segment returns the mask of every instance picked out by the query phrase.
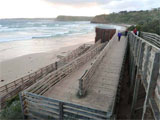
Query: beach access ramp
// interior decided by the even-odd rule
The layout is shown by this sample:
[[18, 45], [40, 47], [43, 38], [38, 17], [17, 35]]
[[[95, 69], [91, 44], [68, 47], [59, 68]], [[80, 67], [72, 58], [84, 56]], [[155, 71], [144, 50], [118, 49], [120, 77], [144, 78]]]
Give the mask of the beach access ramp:
[[102, 42], [98, 46], [72, 61], [58, 70], [51, 73], [44, 78], [25, 90], [20, 94], [22, 110], [24, 115], [24, 119], [50, 119], [48, 118], [57, 119], [69, 119], [73, 118], [82, 119], [108, 119], [114, 117], [114, 109], [116, 104], [118, 89], [118, 87], [121, 77], [125, 55], [126, 54], [127, 42], [126, 38], [122, 37], [122, 40], [119, 42], [117, 39], [117, 35], [115, 34], [110, 41]]

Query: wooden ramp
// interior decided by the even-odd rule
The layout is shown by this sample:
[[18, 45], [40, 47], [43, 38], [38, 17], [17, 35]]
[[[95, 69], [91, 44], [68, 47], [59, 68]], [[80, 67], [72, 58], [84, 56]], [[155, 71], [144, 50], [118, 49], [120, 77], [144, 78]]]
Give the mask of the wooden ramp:
[[43, 96], [63, 101], [75, 104], [77, 104], [91, 108], [100, 110], [108, 112], [111, 110], [114, 103], [115, 98], [119, 81], [121, 69], [126, 48], [127, 44], [127, 41], [125, 37], [122, 37], [121, 41], [120, 42], [118, 41], [116, 35], [113, 39], [113, 43], [109, 50], [108, 48], [107, 54], [106, 54], [96, 70], [96, 71], [92, 77], [92, 81], [90, 89], [87, 92], [86, 96], [82, 98], [78, 98], [77, 94], [79, 85], [79, 81], [78, 81], [87, 69], [91, 66], [92, 62], [95, 58], [94, 58], [90, 61], [86, 63], [77, 70], [59, 82], [46, 92]]

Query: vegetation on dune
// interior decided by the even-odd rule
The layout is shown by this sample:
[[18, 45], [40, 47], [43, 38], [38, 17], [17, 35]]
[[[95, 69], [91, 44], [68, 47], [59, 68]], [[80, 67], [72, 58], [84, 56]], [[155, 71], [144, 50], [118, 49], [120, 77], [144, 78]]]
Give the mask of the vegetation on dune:
[[157, 9], [142, 11], [143, 10], [139, 11], [132, 11], [126, 12], [128, 11], [122, 11], [118, 13], [112, 13], [108, 15], [105, 14], [96, 16], [90, 21], [93, 23], [97, 23], [95, 22], [99, 23], [103, 22], [104, 23], [117, 23], [115, 24], [119, 23], [134, 24], [143, 24], [147, 22], [147, 23], [153, 20], [157, 20], [158, 19], [159, 21], [160, 17], [160, 8], [155, 8]]
[[155, 33], [159, 35], [160, 35], [160, 20], [153, 20], [147, 23], [141, 24], [139, 24], [135, 26], [133, 25], [128, 28], [128, 30], [132, 31], [133, 30], [135, 29], [133, 28], [137, 28], [137, 30], [146, 32]]
[[[108, 15], [102, 14], [104, 15], [99, 15], [93, 18], [91, 22], [94, 23], [114, 23], [118, 24], [119, 23], [136, 25], [138, 29], [142, 31], [156, 33], [160, 35], [160, 8], [155, 8], [155, 9], [143, 11], [142, 10], [140, 11], [132, 11], [126, 12], [128, 11], [122, 11], [118, 13], [112, 13]], [[135, 27], [133, 26], [132, 26], [128, 29], [132, 29]]]
[[160, 35], [160, 19], [158, 20], [153, 20], [147, 23], [145, 23], [141, 25], [139, 26], [141, 26], [141, 30], [147, 32], [155, 33], [159, 35]]
[[12, 120], [10, 119], [15, 120], [22, 119], [21, 109], [20, 100], [19, 102], [19, 98], [17, 95], [16, 97], [8, 101], [5, 109], [3, 109], [0, 113], [0, 120]]

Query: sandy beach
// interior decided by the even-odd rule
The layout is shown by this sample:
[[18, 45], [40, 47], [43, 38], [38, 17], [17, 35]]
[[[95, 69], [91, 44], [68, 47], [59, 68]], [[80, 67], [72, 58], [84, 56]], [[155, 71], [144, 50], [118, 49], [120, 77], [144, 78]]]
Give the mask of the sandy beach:
[[8, 42], [0, 43], [0, 86], [2, 86], [11, 82], [15, 80], [31, 73], [56, 61], [60, 58], [56, 57], [59, 55], [63, 55], [64, 56], [81, 45], [85, 43], [94, 43], [95, 33], [88, 33], [90, 34], [79, 35], [67, 37], [59, 38], [40, 39], [36, 39], [20, 41]]

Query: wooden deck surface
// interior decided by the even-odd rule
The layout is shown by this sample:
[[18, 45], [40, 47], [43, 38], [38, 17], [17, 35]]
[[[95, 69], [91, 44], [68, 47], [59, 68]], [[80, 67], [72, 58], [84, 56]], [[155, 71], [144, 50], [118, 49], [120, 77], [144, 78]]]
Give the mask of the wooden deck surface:
[[83, 98], [79, 98], [77, 97], [78, 87], [79, 81], [78, 80], [84, 73], [91, 64], [92, 60], [88, 62], [82, 66], [76, 71], [74, 72], [70, 75], [62, 80], [50, 89], [44, 94], [44, 96], [56, 99], [63, 101], [81, 105], [88, 107], [97, 109], [105, 111], [109, 111], [114, 99], [115, 94], [116, 96], [117, 87], [120, 75], [120, 72], [123, 60], [123, 57], [125, 53], [125, 49], [127, 44], [127, 41], [125, 37], [122, 37], [121, 41], [119, 42], [116, 37], [114, 40], [115, 41], [113, 45], [106, 55], [103, 59], [92, 78], [93, 82], [90, 89], [88, 90], [87, 95]]

